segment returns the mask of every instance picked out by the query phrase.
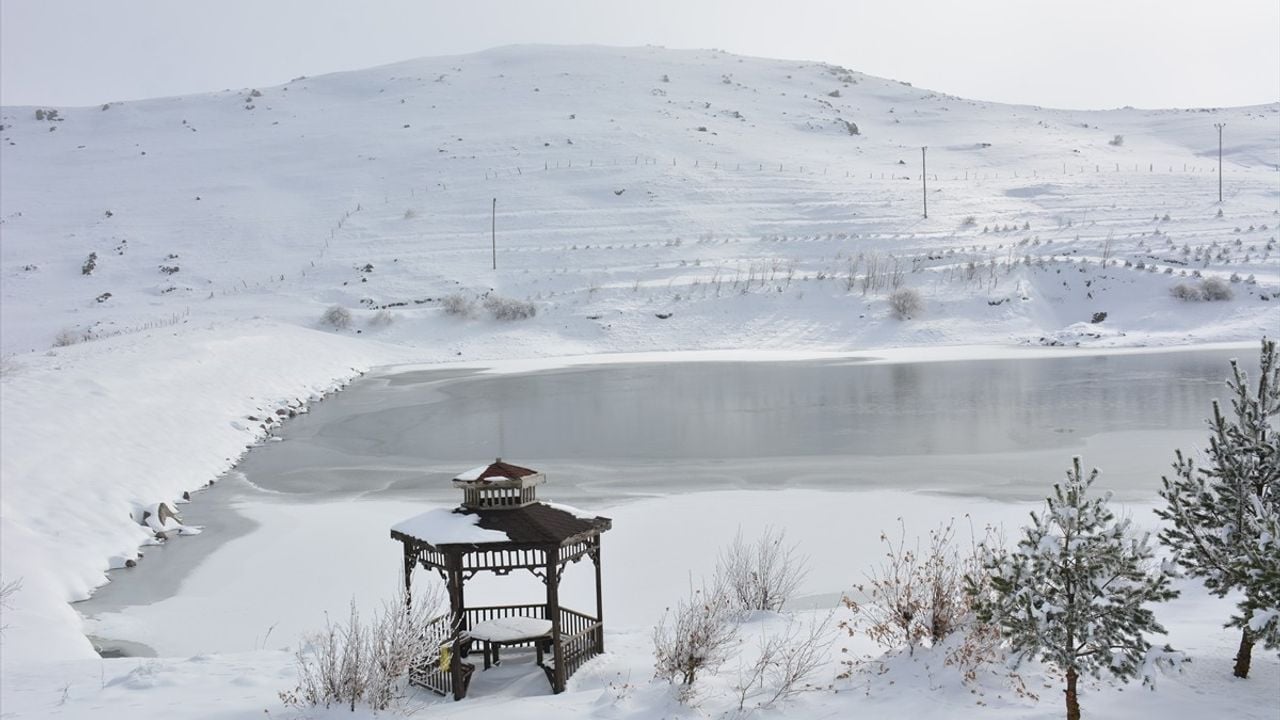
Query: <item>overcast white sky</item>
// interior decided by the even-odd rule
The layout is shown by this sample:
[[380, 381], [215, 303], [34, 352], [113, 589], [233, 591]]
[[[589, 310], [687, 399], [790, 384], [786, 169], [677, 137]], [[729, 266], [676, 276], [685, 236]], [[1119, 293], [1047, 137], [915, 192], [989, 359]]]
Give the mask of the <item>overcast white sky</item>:
[[1243, 105], [1280, 101], [1280, 0], [784, 0], [640, 0], [624, 3], [601, 0], [364, 0], [3, 0], [0, 4], [0, 104], [80, 105], [282, 83], [295, 76], [363, 68], [421, 56], [464, 53], [512, 43], [639, 45], [722, 49], [746, 55], [826, 61], [970, 98], [1073, 108]]

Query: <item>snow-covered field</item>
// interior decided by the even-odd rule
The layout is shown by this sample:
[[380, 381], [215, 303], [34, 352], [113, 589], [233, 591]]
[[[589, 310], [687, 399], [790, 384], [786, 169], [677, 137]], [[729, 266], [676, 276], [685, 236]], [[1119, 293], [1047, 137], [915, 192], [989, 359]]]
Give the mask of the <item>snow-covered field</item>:
[[[259, 714], [290, 681], [287, 656], [268, 651], [177, 660], [97, 660], [70, 602], [87, 596], [151, 536], [134, 518], [156, 502], [174, 500], [224, 472], [278, 418], [372, 367], [396, 363], [503, 362], [660, 351], [724, 351], [720, 358], [764, 351], [771, 357], [884, 350], [898, 358], [996, 355], [1024, 347], [1125, 348], [1255, 342], [1280, 326], [1280, 105], [1208, 110], [1061, 111], [971, 101], [818, 63], [742, 58], [709, 50], [517, 47], [294, 81], [282, 86], [92, 107], [0, 110], [0, 576], [23, 581], [4, 617], [2, 710], [25, 715], [86, 715], [136, 704], [206, 716]], [[1198, 662], [1152, 698], [1191, 717], [1218, 713], [1274, 718], [1279, 671], [1273, 658], [1257, 658], [1254, 680], [1229, 685], [1210, 669], [1231, 655], [1231, 637], [1216, 628], [1220, 606], [1191, 592], [1175, 629]], [[619, 628], [608, 658], [563, 696], [505, 703], [534, 686], [485, 700], [487, 712], [642, 717], [676, 710], [648, 686], [646, 604], [636, 601], [636, 627]], [[846, 692], [802, 701], [813, 717], [889, 707], [891, 694]], [[486, 292], [535, 305], [536, 318], [502, 321], [490, 318], [478, 298]], [[1199, 285], [1199, 276], [1226, 280], [1233, 298], [1214, 302], [1175, 300], [1175, 284]], [[919, 291], [924, 309], [909, 321], [891, 318], [886, 298], [898, 285]], [[1137, 716], [1136, 689], [1083, 701], [1115, 717]], [[1226, 122], [1224, 202], [1219, 206], [1215, 122]], [[1039, 705], [1009, 704], [1009, 716], [1056, 715], [1056, 690]], [[350, 310], [349, 327], [323, 326], [320, 315], [334, 305]], [[922, 218], [919, 157], [928, 145], [928, 215]], [[853, 583], [867, 560], [851, 549], [840, 571]], [[443, 297], [474, 301], [470, 315], [447, 314]], [[967, 693], [938, 679], [942, 694], [969, 707]], [[674, 498], [658, 514], [677, 513], [693, 500]], [[496, 254], [490, 248], [490, 213], [496, 198]]]

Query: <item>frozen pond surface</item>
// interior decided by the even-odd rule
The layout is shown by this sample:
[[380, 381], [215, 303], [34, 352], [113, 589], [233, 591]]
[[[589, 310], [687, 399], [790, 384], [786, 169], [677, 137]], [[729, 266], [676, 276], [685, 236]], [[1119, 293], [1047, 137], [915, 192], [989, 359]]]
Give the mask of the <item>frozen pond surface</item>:
[[884, 488], [937, 490], [1004, 498], [1041, 496], [1044, 480], [1057, 478], [1073, 453], [1107, 471], [1111, 488], [1139, 495], [1149, 495], [1176, 447], [1201, 436], [1211, 399], [1223, 395], [1228, 351], [1190, 352], [1044, 359], [877, 364], [844, 361], [601, 365], [515, 375], [422, 371], [367, 378], [287, 426], [280, 441], [251, 452], [240, 467], [251, 482], [266, 490], [308, 496], [348, 493], [398, 494], [449, 502], [455, 492], [446, 481], [459, 471], [499, 456], [549, 472], [553, 496], [608, 500], [628, 495], [713, 489], [800, 486], [834, 489]]
[[[630, 567], [647, 562], [643, 547], [655, 537], [710, 545], [709, 558], [736, 526], [777, 522], [812, 549], [845, 537], [829, 564], [847, 564], [850, 553], [873, 553], [878, 531], [900, 514], [925, 525], [970, 511], [980, 522], [1019, 522], [1027, 508], [1005, 503], [1041, 499], [1062, 476], [1074, 453], [1103, 470], [1101, 486], [1139, 507], [1149, 505], [1177, 447], [1191, 449], [1204, 442], [1211, 399], [1224, 396], [1229, 357], [1240, 356], [1245, 369], [1256, 368], [1256, 353], [1213, 350], [1036, 359], [881, 364], [847, 361], [590, 365], [517, 375], [453, 369], [389, 373], [368, 377], [285, 425], [279, 440], [251, 450], [237, 470], [184, 508], [184, 517], [207, 531], [148, 551], [144, 561], [79, 605], [92, 634], [103, 637], [102, 648], [128, 654], [253, 649], [279, 621], [285, 643], [360, 592], [384, 599], [398, 573], [399, 551], [386, 535], [389, 524], [431, 506], [459, 501], [449, 477], [498, 456], [548, 473], [542, 496], [615, 515], [611, 557], [635, 555]], [[645, 500], [705, 491], [798, 489], [799, 495], [736, 495], [734, 516], [708, 524], [700, 504]], [[617, 620], [645, 622], [666, 597], [648, 582], [622, 591], [630, 604], [610, 613]], [[625, 564], [605, 567], [611, 594], [632, 583]], [[842, 585], [826, 580], [808, 590], [837, 599]], [[829, 496], [811, 491], [864, 491]]]

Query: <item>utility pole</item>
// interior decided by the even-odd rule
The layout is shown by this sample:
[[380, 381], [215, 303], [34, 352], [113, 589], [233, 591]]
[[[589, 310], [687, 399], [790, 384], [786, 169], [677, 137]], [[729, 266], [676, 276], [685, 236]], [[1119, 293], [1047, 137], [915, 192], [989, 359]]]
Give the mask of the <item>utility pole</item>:
[[492, 268], [496, 271], [496, 198], [493, 198], [492, 204], [491, 223], [491, 236], [492, 258]]
[[927, 173], [926, 154], [927, 146], [921, 146], [922, 156], [922, 185], [923, 207], [923, 216], [926, 220], [928, 216], [927, 209]]
[[1222, 202], [1222, 133], [1225, 123], [1214, 123], [1218, 131], [1219, 146], [1218, 151], [1218, 166], [1219, 204], [1223, 203]]

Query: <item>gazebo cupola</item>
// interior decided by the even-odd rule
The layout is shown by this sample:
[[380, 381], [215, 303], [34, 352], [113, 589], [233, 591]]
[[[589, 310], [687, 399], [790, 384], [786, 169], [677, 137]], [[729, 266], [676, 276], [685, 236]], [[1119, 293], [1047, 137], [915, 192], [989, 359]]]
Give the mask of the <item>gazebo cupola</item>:
[[503, 462], [500, 457], [492, 464], [475, 468], [459, 475], [453, 479], [453, 485], [463, 490], [464, 496], [462, 507], [473, 510], [522, 508], [537, 502], [536, 487], [546, 481], [545, 475], [537, 471]]

